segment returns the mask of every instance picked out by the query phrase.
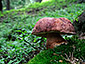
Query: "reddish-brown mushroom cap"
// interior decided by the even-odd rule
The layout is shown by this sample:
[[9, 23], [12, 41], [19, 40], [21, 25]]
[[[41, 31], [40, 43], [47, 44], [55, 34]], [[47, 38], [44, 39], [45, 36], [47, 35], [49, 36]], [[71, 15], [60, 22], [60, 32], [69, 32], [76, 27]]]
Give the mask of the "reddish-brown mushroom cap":
[[43, 34], [52, 33], [50, 32], [60, 33], [63, 34], [61, 33], [70, 34], [75, 34], [75, 31], [73, 26], [71, 22], [69, 22], [71, 21], [66, 18], [51, 18], [47, 17], [49, 18], [43, 18], [38, 21], [33, 29], [32, 34], [40, 36], [43, 36]]
[[[46, 37], [47, 38], [47, 46], [48, 48], [54, 48], [58, 44], [59, 41], [59, 44], [62, 44], [62, 41], [63, 43], [68, 43], [59, 34], [75, 34], [75, 31], [74, 28], [71, 22], [70, 22], [70, 20], [67, 19], [67, 18], [49, 18], [48, 16], [47, 18], [43, 18], [39, 20], [38, 22], [36, 23], [35, 27], [33, 28], [32, 34], [39, 36]], [[55, 41], [55, 45], [54, 46], [52, 46], [54, 44], [54, 41]], [[48, 44], [49, 44], [49, 47], [48, 47]], [[55, 34], [56, 36], [54, 37]], [[56, 39], [58, 40], [56, 41]], [[48, 39], [48, 38], [50, 38]], [[57, 34], [57, 35], [56, 34]], [[52, 36], [53, 35], [53, 36]], [[58, 37], [57, 36], [58, 36]], [[51, 38], [52, 37], [52, 38]], [[49, 40], [50, 39], [50, 40]], [[60, 39], [60, 40], [59, 40]], [[51, 42], [52, 41], [52, 42]], [[50, 43], [49, 42], [50, 42]]]

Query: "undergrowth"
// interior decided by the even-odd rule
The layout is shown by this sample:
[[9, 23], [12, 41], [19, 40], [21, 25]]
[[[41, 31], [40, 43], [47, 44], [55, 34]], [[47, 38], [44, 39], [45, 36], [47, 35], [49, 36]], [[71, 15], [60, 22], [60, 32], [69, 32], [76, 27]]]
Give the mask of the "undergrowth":
[[[33, 35], [31, 35], [32, 30], [36, 22], [40, 19], [44, 17], [52, 17], [56, 18], [61, 17], [65, 17], [72, 21], [73, 23], [73, 19], [77, 19], [75, 18], [82, 13], [85, 8], [85, 7], [84, 3], [78, 4], [79, 3], [75, 3], [71, 0], [70, 2], [65, 0], [55, 1], [57, 0], [53, 1], [55, 0], [49, 2], [37, 3], [31, 4], [26, 8], [24, 8], [16, 10], [13, 9], [8, 11], [0, 12], [0, 64], [8, 64], [6, 63], [10, 64], [14, 63], [15, 64], [23, 63], [27, 63], [28, 61], [34, 57], [34, 55], [35, 55], [40, 52], [40, 51], [45, 49], [45, 44], [46, 40], [45, 38], [37, 37]], [[31, 47], [34, 46], [35, 48]], [[37, 49], [37, 50], [35, 49], [36, 47]], [[25, 39], [26, 41], [23, 40]], [[31, 44], [32, 46], [29, 45]]]

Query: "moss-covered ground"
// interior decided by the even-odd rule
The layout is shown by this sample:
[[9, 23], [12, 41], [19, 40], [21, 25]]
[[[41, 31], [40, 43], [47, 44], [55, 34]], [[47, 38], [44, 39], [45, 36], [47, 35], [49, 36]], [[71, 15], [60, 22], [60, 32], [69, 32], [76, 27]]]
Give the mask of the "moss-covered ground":
[[[84, 60], [85, 59], [85, 54], [84, 54], [85, 53], [85, 40], [79, 40], [80, 39], [74, 38], [73, 36], [72, 38], [66, 38], [68, 42], [68, 44], [66, 45], [64, 44], [57, 47], [53, 49], [44, 50], [40, 52], [38, 55], [37, 55], [26, 64], [70, 64], [70, 62], [66, 60], [67, 59], [69, 58], [70, 60], [73, 60], [71, 58], [73, 53], [73, 58], [79, 59], [79, 61], [76, 62], [76, 64], [82, 61], [81, 60]], [[59, 61], [62, 60], [62, 62]], [[66, 56], [66, 55], [68, 55]], [[68, 57], [67, 57], [68, 56]]]

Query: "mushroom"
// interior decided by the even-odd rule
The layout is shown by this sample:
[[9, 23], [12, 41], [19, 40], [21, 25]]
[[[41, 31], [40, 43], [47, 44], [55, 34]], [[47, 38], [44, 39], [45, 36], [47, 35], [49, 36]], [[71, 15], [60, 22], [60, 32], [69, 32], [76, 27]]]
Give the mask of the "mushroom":
[[61, 34], [75, 34], [75, 31], [73, 26], [71, 22], [69, 22], [71, 21], [66, 18], [55, 18], [45, 17], [47, 18], [43, 18], [39, 20], [36, 24], [33, 29], [32, 34], [37, 36], [46, 37], [47, 39], [46, 48], [49, 49], [49, 48], [52, 49], [55, 47], [60, 45], [64, 43], [67, 44], [67, 41], [63, 38], [62, 38]]

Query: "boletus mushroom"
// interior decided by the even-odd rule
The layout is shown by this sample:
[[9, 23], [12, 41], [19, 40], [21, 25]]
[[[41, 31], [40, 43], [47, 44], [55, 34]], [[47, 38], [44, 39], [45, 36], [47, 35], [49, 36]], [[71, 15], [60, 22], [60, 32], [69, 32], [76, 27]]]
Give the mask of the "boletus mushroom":
[[32, 33], [33, 34], [37, 36], [46, 37], [47, 39], [47, 43], [46, 44], [47, 50], [49, 48], [53, 49], [54, 47], [59, 46], [59, 45], [64, 43], [67, 44], [67, 41], [63, 38], [62, 38], [61, 34], [75, 34], [75, 31], [73, 26], [71, 22], [69, 22], [71, 21], [66, 18], [54, 18], [46, 17], [48, 18], [43, 18], [38, 21], [34, 27]]

